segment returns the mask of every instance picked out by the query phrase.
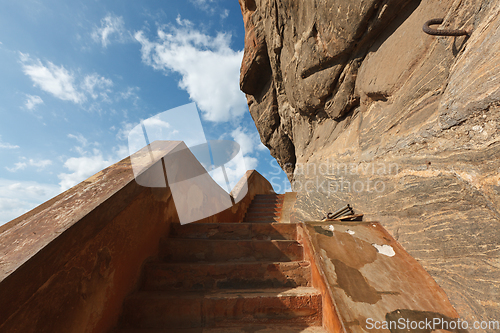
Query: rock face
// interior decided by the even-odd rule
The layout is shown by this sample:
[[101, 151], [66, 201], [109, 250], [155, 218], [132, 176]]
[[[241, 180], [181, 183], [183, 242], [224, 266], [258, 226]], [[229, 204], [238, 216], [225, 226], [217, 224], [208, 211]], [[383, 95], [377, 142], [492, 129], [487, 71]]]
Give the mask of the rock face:
[[[460, 315], [472, 324], [476, 320], [500, 320], [500, 34], [500, 1], [444, 0], [240, 0], [246, 30], [244, 59], [242, 64], [240, 86], [247, 96], [250, 111], [264, 143], [288, 175], [298, 196], [296, 204], [297, 218], [315, 220], [348, 203], [369, 220], [379, 220], [426, 269], [447, 293]], [[434, 37], [422, 32], [423, 23], [434, 18], [445, 18], [441, 28], [472, 30], [471, 35], [460, 37]]]

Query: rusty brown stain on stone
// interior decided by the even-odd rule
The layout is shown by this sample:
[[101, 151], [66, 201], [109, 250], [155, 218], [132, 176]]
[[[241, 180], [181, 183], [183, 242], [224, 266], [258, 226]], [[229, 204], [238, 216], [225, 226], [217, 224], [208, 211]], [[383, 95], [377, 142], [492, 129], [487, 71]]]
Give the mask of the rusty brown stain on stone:
[[356, 269], [347, 265], [343, 262], [337, 259], [330, 259], [334, 266], [337, 277], [337, 283], [339, 287], [343, 289], [348, 296], [351, 297], [354, 302], [362, 302], [371, 304], [375, 304], [382, 298], [377, 291], [371, 286], [363, 275]]
[[322, 235], [318, 235], [318, 242], [321, 249], [325, 250], [329, 258], [333, 260], [337, 260], [355, 269], [360, 269], [365, 265], [374, 262], [377, 258], [377, 250], [369, 243], [363, 240], [356, 238], [349, 234], [344, 232], [335, 231], [332, 232], [332, 238], [327, 238]]
[[[319, 245], [325, 252], [335, 268], [338, 287], [342, 288], [353, 301], [374, 304], [382, 299], [381, 294], [398, 294], [393, 292], [378, 291], [370, 285], [367, 280], [359, 270], [365, 265], [374, 262], [377, 258], [377, 250], [369, 243], [363, 240], [358, 239], [347, 233], [343, 232], [327, 230], [322, 226], [314, 226], [314, 230], [322, 235], [317, 235]], [[331, 238], [329, 239], [323, 236], [324, 235]]]
[[[385, 321], [385, 314], [399, 309], [408, 309], [440, 313], [451, 318], [458, 318], [458, 315], [447, 299], [445, 294], [423, 269], [390, 235], [378, 222], [312, 222], [307, 224], [306, 230], [311, 240], [312, 252], [328, 286], [331, 297], [347, 332], [353, 332], [365, 328], [367, 318], [371, 318], [377, 321]], [[390, 247], [394, 252], [393, 256], [391, 252], [379, 251], [375, 247], [379, 248]]]

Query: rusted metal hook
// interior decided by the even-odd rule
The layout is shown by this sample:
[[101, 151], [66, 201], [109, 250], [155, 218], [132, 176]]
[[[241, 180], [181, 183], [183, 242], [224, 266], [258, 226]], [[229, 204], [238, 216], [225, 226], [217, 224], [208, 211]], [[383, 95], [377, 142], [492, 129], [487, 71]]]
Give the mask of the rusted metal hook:
[[449, 29], [445, 29], [439, 30], [431, 28], [430, 25], [442, 24], [444, 20], [443, 18], [435, 18], [437, 19], [432, 19], [424, 23], [423, 27], [423, 31], [428, 34], [430, 35], [437, 36], [458, 36], [469, 35], [470, 33], [466, 30], [456, 29], [458, 30]]
[[353, 215], [354, 213], [353, 209], [352, 208], [348, 203], [345, 207], [339, 210], [334, 213], [328, 213], [326, 217], [322, 219], [334, 219], [338, 218], [342, 216], [349, 215]]

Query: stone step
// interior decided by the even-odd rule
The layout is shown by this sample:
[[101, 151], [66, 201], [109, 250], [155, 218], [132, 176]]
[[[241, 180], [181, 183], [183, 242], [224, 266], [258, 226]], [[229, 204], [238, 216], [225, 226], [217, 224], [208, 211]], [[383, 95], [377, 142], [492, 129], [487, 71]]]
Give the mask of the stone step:
[[260, 217], [264, 216], [281, 217], [281, 215], [282, 215], [280, 211], [254, 211], [250, 212], [246, 212], [248, 213], [244, 216], [247, 217]]
[[245, 222], [259, 224], [267, 224], [280, 222], [278, 218], [275, 219], [271, 218], [267, 218], [265, 219], [245, 219]]
[[246, 214], [252, 214], [257, 213], [262, 214], [260, 213], [269, 214], [273, 214], [277, 213], [280, 214], [282, 213], [282, 209], [281, 207], [269, 206], [270, 207], [256, 208], [254, 207], [247, 210]]
[[245, 221], [247, 222], [260, 221], [278, 221], [280, 220], [280, 216], [278, 215], [274, 215], [268, 214], [270, 215], [250, 215], [245, 217]]
[[277, 217], [281, 216], [281, 210], [255, 210], [247, 212], [246, 216], [258, 217], [263, 216], [277, 216]]
[[183, 239], [175, 238], [171, 239], [165, 238], [160, 241], [160, 257], [163, 261], [170, 262], [224, 262], [228, 261], [235, 262], [270, 261], [281, 261], [285, 262], [294, 261], [299, 261], [303, 259], [303, 249], [301, 244], [293, 240], [223, 240], [201, 239]]
[[282, 210], [282, 204], [274, 204], [266, 203], [268, 204], [261, 203], [263, 204], [250, 205], [248, 209], [247, 208], [247, 213], [252, 212], [281, 212]]
[[252, 202], [272, 201], [282, 201], [284, 200], [284, 196], [276, 195], [256, 195], [252, 200]]
[[321, 294], [317, 289], [309, 287], [299, 287], [291, 289], [235, 290], [221, 292], [191, 293], [141, 292], [135, 294], [126, 299], [124, 303], [120, 327], [133, 328], [166, 328], [170, 329], [179, 328], [217, 327], [240, 327], [244, 325], [274, 325], [283, 324], [290, 326], [297, 324], [305, 326], [321, 325]]
[[282, 209], [281, 208], [269, 207], [271, 208], [259, 209], [255, 209], [247, 210], [247, 214], [277, 214], [281, 215], [282, 211]]
[[260, 240], [295, 240], [297, 236], [297, 224], [286, 224], [276, 223], [264, 224], [242, 223], [191, 223], [184, 225], [176, 224], [172, 226], [170, 238], [212, 239], [249, 240], [251, 239]]
[[157, 262], [147, 263], [144, 268], [145, 275], [142, 289], [146, 291], [162, 290], [167, 291], [224, 289], [275, 288], [308, 286], [311, 276], [310, 263], [305, 261], [294, 261], [292, 262], [258, 262], [236, 263], [218, 263], [188, 264], [180, 263], [176, 264]]
[[260, 201], [254, 201], [250, 204], [249, 208], [256, 207], [262, 207], [273, 206], [277, 206], [281, 207], [283, 205], [283, 201], [279, 200], [275, 201], [271, 200], [264, 200]]
[[283, 201], [279, 200], [276, 201], [272, 200], [265, 200], [261, 201], [253, 201], [250, 205], [250, 207], [271, 206], [269, 205], [281, 206], [283, 205]]
[[322, 326], [311, 326], [307, 327], [302, 325], [293, 327], [280, 325], [263, 325], [255, 326], [236, 327], [207, 328], [203, 328], [169, 329], [118, 329], [112, 333], [168, 333], [172, 332], [179, 333], [329, 333]]
[[267, 199], [278, 198], [282, 199], [284, 198], [284, 194], [258, 194], [254, 196], [253, 200], [263, 200]]
[[271, 211], [281, 212], [282, 210], [282, 204], [278, 204], [265, 203], [261, 204], [250, 205], [248, 209], [247, 208], [247, 213], [252, 212], [261, 212], [259, 211], [266, 212], [273, 212]]

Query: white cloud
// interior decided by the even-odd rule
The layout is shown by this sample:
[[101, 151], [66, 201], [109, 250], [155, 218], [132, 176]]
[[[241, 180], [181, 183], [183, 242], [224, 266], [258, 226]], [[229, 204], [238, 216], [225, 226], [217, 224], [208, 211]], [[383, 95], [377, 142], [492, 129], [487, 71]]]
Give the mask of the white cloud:
[[52, 165], [52, 161], [47, 159], [45, 160], [36, 160], [30, 159], [29, 161], [29, 165], [32, 166], [34, 166], [40, 169], [42, 169], [48, 166]]
[[[95, 73], [90, 74], [78, 77], [72, 72], [68, 70], [63, 66], [58, 66], [49, 61], [44, 64], [37, 58], [32, 58], [27, 54], [20, 53], [20, 58], [24, 74], [28, 75], [36, 86], [62, 100], [70, 101], [76, 104], [81, 104], [88, 100], [89, 97], [94, 100], [100, 97], [100, 100], [110, 102], [111, 100], [108, 95], [112, 92], [113, 81], [110, 79]], [[39, 104], [44, 103], [40, 96], [27, 95], [28, 98], [25, 104], [26, 109], [32, 110]], [[94, 103], [90, 106], [89, 110], [100, 109], [98, 105]]]
[[207, 13], [211, 15], [213, 15], [217, 13], [219, 13], [221, 19], [223, 20], [229, 16], [229, 10], [227, 9], [221, 9], [219, 5], [218, 4], [218, 0], [189, 0], [196, 8], [206, 12]]
[[120, 145], [116, 147], [115, 147], [113, 151], [117, 162], [129, 156], [129, 150], [127, 146], [128, 145]]
[[0, 137], [0, 149], [15, 149], [19, 148], [19, 146], [10, 144], [10, 143], [3, 142], [1, 138], [1, 135]]
[[27, 97], [26, 104], [25, 102], [25, 107], [29, 110], [33, 110], [35, 109], [37, 105], [42, 104], [44, 103], [41, 97], [34, 95], [26, 95]]
[[160, 119], [159, 115], [157, 115], [143, 121], [143, 123], [146, 128], [148, 132], [157, 132], [172, 128], [171, 127], [171, 125], [167, 122], [161, 119]]
[[259, 143], [256, 147], [257, 150], [262, 151], [268, 151], [268, 149], [260, 140], [260, 138], [257, 132], [257, 136], [259, 139]]
[[206, 6], [210, 3], [214, 3], [216, 1], [212, 0], [188, 0], [192, 3], [197, 6]]
[[127, 33], [124, 22], [123, 17], [114, 16], [109, 14], [101, 20], [101, 27], [96, 27], [93, 31], [91, 35], [95, 42], [100, 42], [104, 48], [111, 43], [111, 40], [119, 42], [125, 42], [127, 39]]
[[52, 165], [52, 161], [47, 159], [43, 160], [39, 160], [31, 159], [27, 160], [24, 156], [20, 162], [15, 163], [13, 167], [9, 168], [10, 167], [6, 167], [7, 170], [11, 172], [15, 172], [19, 170], [23, 170], [27, 168], [28, 166], [32, 166], [35, 167], [40, 171], [48, 166]]
[[228, 17], [230, 12], [228, 11], [230, 10], [226, 9], [220, 14], [220, 17], [222, 20], [227, 18]]
[[127, 140], [130, 132], [134, 127], [138, 125], [137, 123], [132, 123], [122, 122], [122, 126], [121, 127], [118, 131], [117, 135], [116, 135], [119, 140], [123, 140], [123, 141]]
[[59, 183], [62, 191], [66, 190], [86, 179], [105, 168], [128, 156], [128, 151], [127, 146], [120, 145], [120, 146], [114, 148], [113, 153], [105, 157], [101, 151], [97, 149], [93, 149], [92, 153], [79, 149], [83, 156], [68, 158], [64, 164], [64, 167], [69, 170], [69, 173], [60, 173], [57, 177], [61, 180]]
[[0, 225], [5, 223], [23, 214], [60, 193], [60, 188], [56, 185], [39, 183], [37, 182], [15, 181], [0, 178]]
[[70, 134], [68, 134], [68, 138], [71, 138], [77, 140], [83, 147], [87, 146], [88, 142], [88, 140], [81, 134], [76, 135]]
[[86, 99], [85, 95], [77, 90], [74, 84], [75, 79], [74, 75], [62, 66], [56, 66], [51, 62], [47, 62], [47, 65], [43, 65], [39, 59], [34, 60], [30, 58], [28, 54], [21, 53], [21, 61], [24, 73], [29, 76], [36, 86], [62, 100], [72, 101], [77, 104], [83, 103]]
[[11, 168], [7, 167], [5, 168], [10, 172], [16, 172], [16, 171], [25, 169], [27, 167], [27, 163], [23, 162], [18, 162], [13, 165], [15, 166]]
[[70, 171], [70, 173], [62, 173], [57, 176], [61, 179], [59, 184], [63, 191], [70, 188], [75, 185], [93, 175], [94, 174], [111, 165], [114, 161], [104, 158], [100, 151], [96, 150], [91, 156], [73, 157], [69, 158], [64, 164], [64, 167]]
[[[236, 184], [244, 175], [247, 170], [255, 170], [259, 163], [259, 160], [255, 157], [249, 155], [254, 153], [258, 150], [261, 150], [260, 146], [264, 146], [260, 142], [258, 133], [252, 133], [247, 129], [240, 127], [238, 127], [229, 134], [240, 146], [240, 152], [231, 160], [224, 165], [231, 189], [236, 185]], [[224, 176], [221, 169], [217, 169], [209, 173], [213, 178], [222, 188], [227, 189]]]
[[249, 154], [253, 152], [254, 150], [254, 139], [247, 133], [243, 131], [241, 127], [237, 128], [231, 132], [231, 135], [236, 142], [240, 145], [240, 149], [242, 150], [243, 154]]
[[138, 87], [132, 88], [134, 87], [128, 87], [126, 91], [120, 93], [120, 97], [123, 99], [128, 99], [132, 97], [136, 96], [134, 90], [139, 90], [139, 88]]
[[[240, 152], [237, 156], [224, 165], [225, 170], [228, 178], [230, 188], [232, 189], [245, 174], [247, 170], [252, 170], [256, 168], [258, 164], [258, 160], [253, 157], [244, 157]], [[227, 186], [226, 184], [224, 175], [221, 168], [217, 168], [209, 173], [214, 180], [216, 182], [225, 190], [227, 190]]]
[[124, 91], [120, 92], [117, 97], [117, 99], [118, 101], [123, 100], [131, 100], [136, 107], [139, 99], [139, 95], [138, 97], [137, 92], [138, 91], [141, 89], [138, 87], [129, 87]]
[[251, 157], [245, 156], [244, 158], [246, 169], [247, 170], [253, 170], [257, 168], [258, 162], [257, 158], [253, 157]]
[[[97, 99], [100, 95], [104, 99], [108, 99], [108, 93], [112, 91], [109, 88], [113, 86], [112, 80], [106, 78], [97, 74], [98, 73], [95, 73], [85, 76], [82, 85], [83, 90], [87, 92], [93, 99]], [[101, 91], [96, 93], [96, 89]]]
[[261, 143], [260, 138], [257, 132], [251, 133], [247, 130], [246, 130], [241, 127], [239, 127], [234, 130], [231, 133], [232, 138], [239, 144], [243, 154], [252, 154], [255, 150], [260, 151], [268, 149]]
[[211, 14], [212, 14], [215, 12], [215, 8], [214, 6], [216, 1], [214, 0], [189, 0], [194, 6], [198, 8]]
[[231, 34], [219, 33], [214, 37], [202, 33], [192, 27], [192, 23], [186, 20], [182, 20], [178, 17], [176, 26], [157, 30], [158, 38], [155, 42], [148, 39], [143, 31], [136, 32], [134, 38], [141, 43], [142, 59], [144, 63], [167, 74], [172, 71], [181, 74], [182, 78], [179, 83], [180, 87], [189, 93], [191, 100], [195, 101], [203, 114], [204, 118], [210, 121], [219, 122], [237, 119], [244, 114], [247, 108], [246, 100], [239, 88], [239, 74], [243, 51], [235, 51], [230, 48]]

